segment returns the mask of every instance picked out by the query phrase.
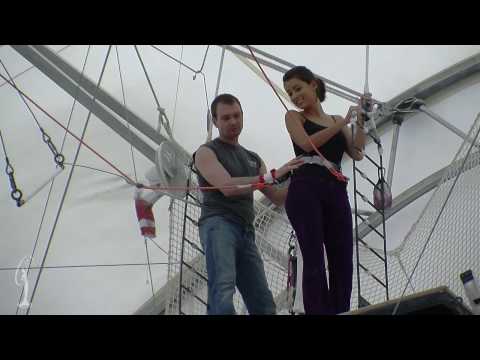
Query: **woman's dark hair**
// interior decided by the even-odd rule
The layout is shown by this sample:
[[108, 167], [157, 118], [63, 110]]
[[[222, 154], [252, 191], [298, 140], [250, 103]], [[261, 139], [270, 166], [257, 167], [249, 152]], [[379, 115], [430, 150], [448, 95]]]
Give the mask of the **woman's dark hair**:
[[283, 77], [283, 81], [284, 83], [289, 80], [294, 78], [298, 79], [307, 83], [311, 83], [312, 81], [316, 81], [318, 85], [316, 91], [318, 97], [321, 103], [325, 100], [326, 90], [325, 84], [323, 80], [315, 77], [313, 73], [307, 68], [304, 66], [296, 66], [286, 72]]

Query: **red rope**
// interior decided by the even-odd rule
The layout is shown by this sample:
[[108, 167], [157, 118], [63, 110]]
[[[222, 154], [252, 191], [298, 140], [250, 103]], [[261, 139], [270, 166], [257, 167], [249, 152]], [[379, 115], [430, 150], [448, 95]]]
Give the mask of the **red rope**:
[[198, 186], [191, 187], [177, 186], [146, 186], [142, 185], [141, 188], [146, 189], [153, 190], [166, 191], [170, 190], [171, 191], [208, 191], [212, 190], [231, 189], [235, 189], [239, 187], [248, 185], [256, 189], [262, 189], [273, 185], [259, 182], [255, 183], [240, 185], [227, 185], [215, 187], [216, 186], [208, 186], [204, 187]]
[[[274, 92], [277, 96], [284, 107], [287, 111], [289, 110], [274, 87], [272, 83], [259, 62], [257, 58], [252, 50], [249, 45], [246, 45], [252, 56], [255, 61]], [[347, 182], [347, 178], [340, 172], [333, 168], [331, 168], [327, 167], [331, 174], [336, 177], [339, 181]], [[324, 160], [328, 161], [319, 151], [315, 145], [313, 143], [310, 137], [307, 134], [307, 138], [310, 144], [315, 151], [318, 155], [318, 156]]]
[[[61, 127], [83, 145], [91, 151], [126, 179], [130, 183], [140, 185], [135, 182], [132, 179], [99, 153], [73, 133], [65, 127], [32, 99], [21, 90], [17, 86], [11, 82], [0, 73], [0, 77], [4, 79], [7, 83], [15, 89], [33, 104], [41, 111]], [[219, 187], [209, 186], [211, 187], [201, 187], [169, 186], [155, 186], [151, 187], [142, 185], [141, 187], [145, 189], [156, 190], [184, 191], [201, 191], [217, 190], [226, 189], [232, 189], [237, 188], [237, 185], [227, 185]], [[253, 186], [258, 188], [261, 184], [260, 182], [251, 184]]]
[[131, 183], [135, 183], [129, 176], [124, 173], [120, 170], [114, 165], [97, 152], [65, 127], [51, 115], [21, 90], [14, 84], [13, 84], [7, 79], [2, 75], [0, 73], [0, 77], [1, 77], [10, 85], [37, 107], [41, 111], [61, 127], [68, 133], [76, 139], [83, 145], [104, 161], [125, 178], [131, 182]]

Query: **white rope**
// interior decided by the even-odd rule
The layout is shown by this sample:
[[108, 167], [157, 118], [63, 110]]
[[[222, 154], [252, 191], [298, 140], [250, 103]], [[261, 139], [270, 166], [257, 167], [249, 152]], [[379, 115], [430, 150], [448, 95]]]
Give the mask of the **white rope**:
[[[268, 84], [268, 81], [260, 70], [249, 61], [245, 58], [235, 53], [233, 54], [243, 63], [248, 67], [258, 76], [264, 81]], [[287, 101], [291, 104], [293, 105], [290, 98], [286, 92], [272, 81], [272, 84], [276, 91]]]

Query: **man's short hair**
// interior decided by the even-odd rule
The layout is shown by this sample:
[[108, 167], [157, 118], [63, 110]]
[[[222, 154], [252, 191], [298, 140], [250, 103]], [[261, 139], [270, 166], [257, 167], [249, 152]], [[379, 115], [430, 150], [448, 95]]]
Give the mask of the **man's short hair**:
[[217, 114], [217, 108], [219, 103], [227, 104], [229, 105], [233, 105], [234, 103], [238, 103], [243, 114], [243, 110], [239, 100], [233, 95], [229, 94], [220, 94], [212, 101], [211, 108], [211, 113], [213, 118], [216, 118]]

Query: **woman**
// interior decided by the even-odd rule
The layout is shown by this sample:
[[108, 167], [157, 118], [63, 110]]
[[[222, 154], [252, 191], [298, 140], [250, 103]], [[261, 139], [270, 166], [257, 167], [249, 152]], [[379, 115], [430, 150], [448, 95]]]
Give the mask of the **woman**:
[[[336, 314], [349, 311], [352, 286], [353, 262], [353, 239], [351, 210], [346, 189], [348, 183], [341, 177], [340, 166], [344, 151], [356, 160], [362, 160], [365, 143], [365, 132], [356, 129], [356, 134], [352, 137], [352, 129], [346, 125], [350, 122], [350, 115], [354, 109], [360, 114], [359, 107], [351, 107], [345, 119], [337, 115], [333, 116], [324, 112], [321, 104], [325, 98], [325, 85], [322, 80], [316, 78], [310, 70], [302, 66], [291, 68], [283, 77], [284, 87], [292, 101], [301, 111], [290, 110], [286, 113], [285, 123], [293, 144], [295, 154], [304, 158], [306, 163], [293, 173], [285, 205], [287, 214], [297, 236], [303, 258], [303, 300], [306, 314]], [[327, 255], [329, 278], [327, 283], [324, 258], [324, 246]], [[323, 163], [312, 145], [316, 147], [321, 154], [330, 164]], [[363, 127], [363, 122], [360, 118], [357, 123], [358, 127]]]

